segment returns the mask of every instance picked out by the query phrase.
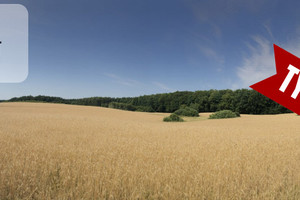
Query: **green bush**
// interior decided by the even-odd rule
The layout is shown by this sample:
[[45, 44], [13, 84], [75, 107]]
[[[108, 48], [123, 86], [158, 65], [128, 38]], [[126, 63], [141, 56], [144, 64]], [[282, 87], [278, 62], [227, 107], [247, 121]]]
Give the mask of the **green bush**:
[[219, 111], [214, 113], [209, 116], [209, 119], [216, 119], [231, 118], [240, 117], [239, 113], [235, 112], [233, 112], [230, 110], [221, 110], [223, 111]]
[[177, 115], [181, 116], [185, 116], [198, 117], [199, 115], [198, 111], [192, 108], [188, 107], [181, 107], [181, 108], [175, 111], [174, 113]]
[[179, 116], [173, 113], [174, 114], [172, 114], [169, 116], [164, 118], [163, 121], [168, 122], [183, 122], [184, 120]]
[[238, 112], [233, 112], [238, 116], [236, 117], [240, 117], [240, 113]]

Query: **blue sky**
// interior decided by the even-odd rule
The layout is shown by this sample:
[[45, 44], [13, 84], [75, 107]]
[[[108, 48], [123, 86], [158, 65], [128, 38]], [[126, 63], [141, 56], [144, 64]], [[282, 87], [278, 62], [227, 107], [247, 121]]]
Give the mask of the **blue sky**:
[[21, 83], [0, 84], [0, 99], [8, 99], [15, 96], [32, 95], [45, 95], [58, 96], [66, 98], [75, 98], [97, 96], [108, 96], [115, 97], [130, 96], [187, 90], [192, 91], [199, 90], [248, 88], [252, 84], [274, 74], [275, 70], [273, 54], [273, 42], [299, 57], [300, 57], [300, 1], [256, 0], [249, 1], [233, 0], [212, 0], [208, 1], [182, 0], [92, 0], [88, 1], [80, 0], [30, 0], [24, 1], [0, 0], [0, 3], [19, 3], [25, 6], [29, 13], [29, 74], [27, 80]]

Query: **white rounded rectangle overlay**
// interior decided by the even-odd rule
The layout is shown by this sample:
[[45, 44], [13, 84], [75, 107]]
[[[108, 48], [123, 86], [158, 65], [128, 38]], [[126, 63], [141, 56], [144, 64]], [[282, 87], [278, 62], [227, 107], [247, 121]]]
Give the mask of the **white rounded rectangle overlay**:
[[24, 81], [28, 75], [28, 12], [26, 8], [22, 5], [18, 4], [0, 4], [0, 42], [1, 40], [0, 49], [0, 83], [16, 83]]

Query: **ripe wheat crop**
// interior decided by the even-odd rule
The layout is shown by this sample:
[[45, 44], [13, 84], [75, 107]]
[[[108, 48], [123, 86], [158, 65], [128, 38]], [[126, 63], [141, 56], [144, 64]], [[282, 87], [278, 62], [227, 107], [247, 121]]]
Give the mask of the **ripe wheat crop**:
[[179, 199], [300, 199], [300, 117], [293, 114], [254, 116], [256, 115], [244, 115], [240, 118], [213, 120], [202, 120], [210, 114], [201, 114], [201, 120], [193, 120], [181, 123], [165, 123], [161, 120], [169, 114], [130, 112], [104, 108], [53, 104], [33, 103], [0, 103], [0, 199], [170, 199], [174, 200]]

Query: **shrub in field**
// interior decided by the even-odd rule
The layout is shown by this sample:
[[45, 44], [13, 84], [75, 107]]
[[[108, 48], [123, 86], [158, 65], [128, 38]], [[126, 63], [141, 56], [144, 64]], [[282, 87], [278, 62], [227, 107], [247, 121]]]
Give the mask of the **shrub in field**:
[[164, 118], [163, 121], [168, 122], [183, 122], [184, 120], [179, 116], [173, 113], [174, 114], [172, 114], [169, 116]]
[[221, 110], [223, 111], [219, 111], [214, 113], [209, 116], [209, 119], [216, 119], [231, 118], [240, 117], [240, 114], [236, 112], [232, 112], [231, 110]]
[[198, 117], [199, 115], [198, 111], [190, 107], [181, 107], [181, 108], [175, 111], [174, 113], [180, 116], [185, 116]]

